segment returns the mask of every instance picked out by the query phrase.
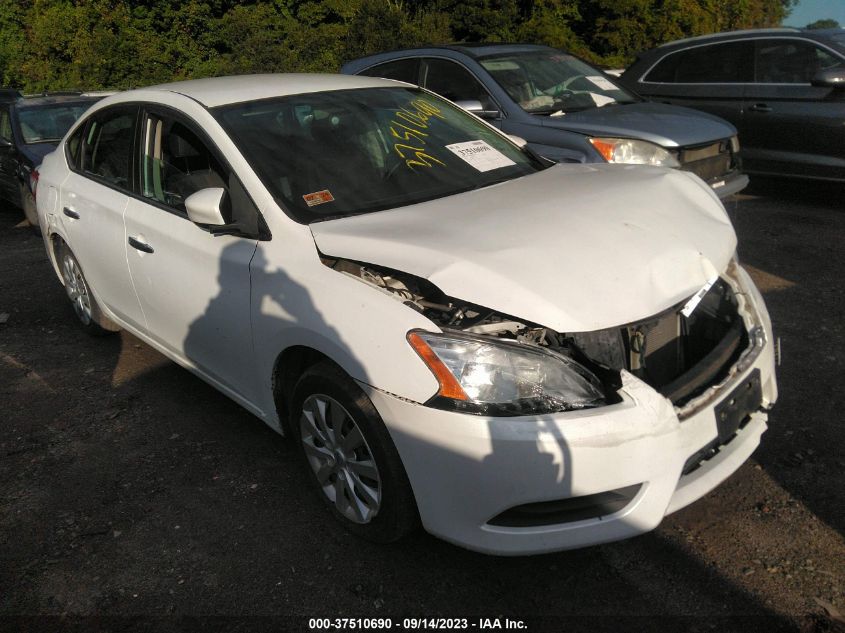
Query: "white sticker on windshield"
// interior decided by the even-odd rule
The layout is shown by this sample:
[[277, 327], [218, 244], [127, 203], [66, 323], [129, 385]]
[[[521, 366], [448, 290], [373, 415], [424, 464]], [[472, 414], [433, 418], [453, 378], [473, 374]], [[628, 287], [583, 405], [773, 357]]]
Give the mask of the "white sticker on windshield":
[[600, 76], [585, 76], [586, 79], [598, 87], [603, 90], [608, 90], [612, 91], [618, 89], [611, 81], [604, 77]]
[[615, 103], [615, 99], [607, 96], [591, 92], [590, 91], [590, 96], [594, 102], [597, 107], [601, 107], [608, 104]]
[[447, 145], [446, 148], [458, 156], [476, 169], [481, 172], [485, 172], [504, 167], [516, 165], [513, 161], [503, 154], [482, 140], [471, 141]]

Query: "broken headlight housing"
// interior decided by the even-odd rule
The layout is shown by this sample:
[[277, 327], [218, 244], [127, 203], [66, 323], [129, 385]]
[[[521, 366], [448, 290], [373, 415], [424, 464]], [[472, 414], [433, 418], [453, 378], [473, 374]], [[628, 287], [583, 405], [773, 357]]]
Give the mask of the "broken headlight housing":
[[408, 334], [408, 341], [440, 382], [439, 392], [427, 403], [431, 406], [471, 413], [504, 416], [542, 414], [601, 406], [607, 403], [602, 385], [598, 378], [584, 367], [566, 356], [543, 348], [508, 342], [486, 337], [455, 333], [437, 334], [424, 331], [413, 331]]
[[643, 140], [619, 138], [593, 138], [588, 140], [608, 163], [640, 164], [675, 168], [679, 168], [680, 164], [676, 156], [660, 146]]

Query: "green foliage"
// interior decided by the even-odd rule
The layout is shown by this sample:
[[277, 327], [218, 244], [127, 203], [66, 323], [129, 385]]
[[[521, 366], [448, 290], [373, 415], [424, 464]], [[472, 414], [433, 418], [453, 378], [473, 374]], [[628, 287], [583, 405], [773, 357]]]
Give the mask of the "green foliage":
[[[624, 66], [637, 52], [672, 39], [709, 32], [781, 24], [796, 0], [555, 0], [23, 0], [0, 0], [0, 70], [3, 85], [29, 91], [72, 89], [117, 89], [195, 77], [259, 72], [336, 71], [343, 62], [367, 54], [404, 47], [460, 41], [542, 43], [568, 50], [597, 64]], [[834, 20], [822, 20], [808, 26], [814, 29], [837, 25]]]
[[818, 29], [839, 28], [840, 26], [839, 22], [834, 19], [826, 18], [828, 19], [821, 19], [807, 25], [806, 28], [809, 29]]

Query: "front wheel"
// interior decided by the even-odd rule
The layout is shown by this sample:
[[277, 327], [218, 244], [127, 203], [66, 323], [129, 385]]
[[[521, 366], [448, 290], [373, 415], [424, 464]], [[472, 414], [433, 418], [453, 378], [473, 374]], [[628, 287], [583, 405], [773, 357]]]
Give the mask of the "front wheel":
[[117, 326], [110, 321], [101, 311], [92, 294], [78, 261], [68, 247], [63, 243], [59, 249], [60, 268], [67, 296], [71, 302], [74, 311], [84, 329], [90, 334], [97, 336], [105, 335], [118, 330]]
[[399, 539], [416, 526], [418, 518], [415, 502], [403, 465], [386, 428], [373, 404], [353, 380], [333, 364], [326, 362], [312, 367], [301, 378], [294, 389], [292, 425], [301, 457], [308, 468], [315, 488], [334, 516], [352, 533], [375, 542], [391, 542]]

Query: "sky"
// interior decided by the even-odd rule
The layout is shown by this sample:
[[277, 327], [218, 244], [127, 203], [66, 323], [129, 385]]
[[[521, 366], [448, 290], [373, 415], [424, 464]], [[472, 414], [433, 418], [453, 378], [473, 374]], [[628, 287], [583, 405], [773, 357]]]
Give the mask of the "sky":
[[800, 0], [798, 4], [793, 9], [790, 15], [784, 22], [785, 25], [790, 26], [801, 27], [820, 19], [831, 18], [838, 21], [841, 26], [845, 26], [845, 0]]

